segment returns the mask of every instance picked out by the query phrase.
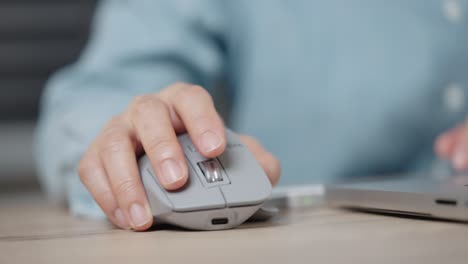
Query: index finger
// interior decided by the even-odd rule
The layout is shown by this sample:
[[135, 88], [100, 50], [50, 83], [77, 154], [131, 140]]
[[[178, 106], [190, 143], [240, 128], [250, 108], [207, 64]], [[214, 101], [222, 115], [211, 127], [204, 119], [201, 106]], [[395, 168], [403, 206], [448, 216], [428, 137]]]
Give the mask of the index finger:
[[215, 157], [223, 153], [226, 145], [225, 130], [223, 122], [215, 108], [213, 100], [209, 93], [201, 87], [196, 85], [183, 84], [179, 84], [171, 88], [161, 94], [164, 99], [181, 120], [187, 131], [193, 143], [200, 153], [206, 157]]

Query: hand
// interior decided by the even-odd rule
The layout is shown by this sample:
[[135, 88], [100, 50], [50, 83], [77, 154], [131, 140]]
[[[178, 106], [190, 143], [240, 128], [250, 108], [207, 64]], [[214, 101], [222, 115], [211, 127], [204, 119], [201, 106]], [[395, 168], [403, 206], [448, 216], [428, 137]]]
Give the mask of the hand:
[[[168, 87], [159, 93], [139, 96], [134, 99], [125, 112], [111, 119], [87, 150], [80, 162], [78, 172], [81, 180], [108, 218], [117, 226], [124, 229], [145, 230], [151, 226], [153, 219], [138, 170], [137, 158], [146, 152], [159, 181], [163, 187], [169, 190], [174, 190], [183, 186], [188, 178], [188, 170], [182, 149], [177, 140], [176, 134], [187, 131], [196, 148], [202, 154], [208, 158], [213, 158], [223, 153], [226, 143], [224, 125], [214, 106], [212, 99], [207, 91], [200, 87], [183, 83], [179, 83]], [[265, 171], [273, 185], [278, 181], [280, 174], [280, 165], [276, 158], [262, 148], [260, 144], [252, 138], [247, 136], [239, 136], [255, 156]]]
[[436, 139], [435, 146], [435, 150], [438, 156], [446, 160], [450, 161], [452, 165], [456, 170], [461, 171], [468, 169], [468, 121], [467, 121], [447, 131], [442, 134]]

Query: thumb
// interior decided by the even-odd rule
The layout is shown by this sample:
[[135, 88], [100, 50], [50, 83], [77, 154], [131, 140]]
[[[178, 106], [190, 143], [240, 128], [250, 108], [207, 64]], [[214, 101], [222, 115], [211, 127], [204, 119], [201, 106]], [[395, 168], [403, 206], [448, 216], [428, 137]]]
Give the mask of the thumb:
[[255, 157], [265, 172], [269, 179], [274, 187], [279, 180], [281, 172], [281, 168], [280, 163], [277, 158], [263, 148], [259, 142], [255, 139], [249, 136], [243, 135], [239, 135], [240, 140], [245, 144]]

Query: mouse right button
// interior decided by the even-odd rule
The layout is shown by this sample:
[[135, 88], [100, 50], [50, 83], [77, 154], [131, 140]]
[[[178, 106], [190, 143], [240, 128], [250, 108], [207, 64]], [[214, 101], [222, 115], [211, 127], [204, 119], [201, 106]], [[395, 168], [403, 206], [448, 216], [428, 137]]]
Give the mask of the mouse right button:
[[224, 170], [230, 181], [230, 184], [219, 186], [225, 198], [228, 207], [255, 205], [262, 203], [270, 196], [272, 188], [268, 178], [254, 156], [238, 139], [229, 129], [226, 134], [228, 139], [228, 144], [225, 152], [220, 156], [218, 158]]

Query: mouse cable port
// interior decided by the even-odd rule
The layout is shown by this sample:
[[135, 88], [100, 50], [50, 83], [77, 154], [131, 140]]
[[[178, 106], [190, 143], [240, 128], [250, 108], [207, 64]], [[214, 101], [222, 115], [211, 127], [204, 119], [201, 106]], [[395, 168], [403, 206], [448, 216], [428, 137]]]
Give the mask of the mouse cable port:
[[228, 218], [213, 218], [211, 221], [212, 225], [223, 225], [228, 223]]

